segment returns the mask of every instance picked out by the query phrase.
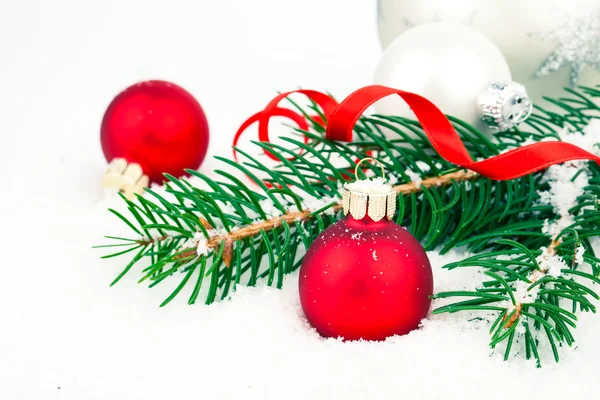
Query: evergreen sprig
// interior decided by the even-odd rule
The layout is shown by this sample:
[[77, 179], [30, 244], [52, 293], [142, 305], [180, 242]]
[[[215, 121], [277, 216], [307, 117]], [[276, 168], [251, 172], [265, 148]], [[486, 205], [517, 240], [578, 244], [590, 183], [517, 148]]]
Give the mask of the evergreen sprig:
[[[494, 181], [457, 168], [439, 156], [433, 149], [418, 122], [401, 117], [375, 115], [361, 118], [355, 128], [355, 139], [351, 144], [324, 139], [323, 115], [315, 103], [306, 109], [291, 103], [312, 122], [309, 131], [295, 130], [296, 136], [282, 139], [287, 145], [253, 142], [282, 161], [277, 167], [269, 167], [242, 149], [236, 149], [245, 160], [239, 164], [225, 157], [216, 157], [233, 173], [219, 169], [214, 172], [221, 177], [215, 180], [197, 171], [188, 171], [193, 179], [166, 176], [168, 181], [162, 194], [150, 189], [147, 195], [130, 200], [123, 196], [129, 215], [110, 210], [133, 231], [134, 238], [108, 237], [118, 243], [98, 247], [115, 247], [117, 251], [104, 257], [114, 257], [129, 253], [134, 256], [112, 283], [116, 283], [136, 265], [143, 265], [140, 282], [147, 281], [151, 288], [168, 278], [179, 277], [179, 284], [160, 306], [166, 305], [185, 289], [192, 305], [203, 292], [207, 304], [226, 298], [238, 284], [252, 286], [265, 277], [268, 285], [282, 286], [285, 275], [297, 269], [308, 246], [325, 228], [341, 218], [339, 189], [342, 182], [352, 180], [355, 163], [366, 156], [375, 156], [385, 167], [400, 196], [395, 220], [406, 228], [428, 249], [438, 249], [442, 254], [456, 247], [464, 247], [476, 255], [444, 268], [478, 267], [489, 278], [478, 289], [437, 293], [436, 299], [460, 299], [436, 309], [435, 313], [464, 311], [494, 313], [495, 319], [491, 325], [492, 347], [504, 342], [506, 359], [518, 340], [524, 341], [527, 358], [534, 357], [539, 362], [539, 332], [544, 332], [558, 362], [558, 347], [563, 343], [572, 344], [577, 311], [596, 311], [591, 299], [599, 298], [591, 287], [597, 278], [600, 267], [591, 244], [592, 237], [598, 236], [600, 179], [600, 168], [590, 163], [574, 171], [574, 178], [583, 173], [589, 177], [589, 184], [571, 212], [575, 222], [553, 237], [545, 231], [545, 225], [559, 219], [553, 207], [540, 201], [540, 194], [550, 188], [544, 171], [511, 181]], [[470, 125], [456, 119], [450, 119], [474, 159], [487, 158], [531, 140], [537, 141], [550, 137], [558, 139], [561, 129], [579, 131], [600, 114], [592, 98], [600, 96], [599, 89], [583, 87], [578, 90], [567, 89], [568, 97], [550, 101], [559, 112], [537, 108], [523, 128], [497, 133], [493, 141]], [[538, 261], [545, 253], [555, 261], [557, 256], [569, 267], [551, 276]], [[515, 294], [522, 286], [534, 296], [527, 303]], [[366, 164], [359, 177], [369, 174], [373, 167]], [[423, 182], [411, 182], [416, 173]], [[311, 140], [304, 144], [302, 134]], [[587, 273], [583, 265], [592, 266]]]

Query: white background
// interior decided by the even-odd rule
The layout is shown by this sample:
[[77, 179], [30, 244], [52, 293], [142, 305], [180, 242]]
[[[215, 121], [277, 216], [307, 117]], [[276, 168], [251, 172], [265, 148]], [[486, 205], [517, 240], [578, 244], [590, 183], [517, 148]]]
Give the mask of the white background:
[[[546, 369], [539, 371], [519, 359], [507, 364], [487, 349], [487, 329], [461, 322], [465, 317], [432, 318], [421, 331], [384, 343], [344, 343], [322, 340], [305, 326], [299, 308], [294, 276], [290, 276], [283, 291], [263, 288], [240, 290], [231, 301], [209, 307], [185, 305], [185, 294], [164, 310], [157, 306], [172, 287], [148, 289], [136, 284], [137, 270], [115, 287], [107, 287], [127, 259], [100, 261], [91, 246], [103, 242], [102, 235], [118, 233], [121, 225], [104, 210], [119, 203], [100, 189], [99, 181], [106, 165], [99, 145], [99, 126], [104, 110], [114, 95], [136, 81], [155, 78], [173, 81], [190, 91], [205, 109], [211, 129], [210, 154], [228, 155], [231, 137], [243, 119], [260, 109], [277, 91], [304, 87], [330, 91], [341, 97], [370, 81], [380, 53], [376, 32], [376, 3], [364, 0], [276, 0], [166, 1], [0, 0], [0, 152], [2, 236], [0, 272], [0, 399], [55, 399], [296, 398], [300, 399], [367, 398], [440, 399], [503, 398], [516, 390], [524, 396], [597, 396], [592, 384], [599, 372], [595, 362], [600, 354], [596, 333], [600, 327], [595, 318], [584, 316], [576, 333], [583, 351], [565, 351], [560, 367], [553, 364], [546, 353]], [[446, 276], [438, 270], [445, 260], [431, 253], [437, 281], [436, 290], [456, 288], [465, 276], [455, 271]], [[217, 164], [208, 158], [201, 170], [208, 173]]]

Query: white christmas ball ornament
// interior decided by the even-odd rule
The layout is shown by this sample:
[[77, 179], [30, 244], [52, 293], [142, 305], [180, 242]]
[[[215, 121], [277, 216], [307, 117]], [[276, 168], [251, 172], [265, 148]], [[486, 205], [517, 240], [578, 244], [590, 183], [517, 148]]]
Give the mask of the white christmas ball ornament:
[[[482, 113], [478, 98], [480, 94], [490, 83], [503, 81], [510, 82], [511, 78], [509, 67], [499, 50], [482, 34], [458, 24], [445, 22], [436, 22], [415, 27], [405, 32], [393, 41], [384, 53], [375, 72], [374, 83], [422, 95], [433, 103], [445, 113], [456, 117], [478, 127], [482, 127], [481, 121]], [[375, 112], [379, 114], [392, 115], [415, 118], [413, 113], [399, 97], [390, 96], [375, 103]]]
[[469, 25], [476, 14], [481, 0], [378, 0], [377, 6], [378, 28], [380, 40], [383, 48], [387, 48], [395, 38], [405, 31], [418, 25], [434, 22], [453, 22], [465, 25]]
[[[495, 0], [480, 3], [479, 9], [472, 21], [471, 27], [485, 34], [503, 53], [511, 69], [513, 79], [525, 85], [534, 103], [539, 104], [543, 96], [554, 98], [565, 96], [564, 87], [580, 85], [593, 86], [600, 82], [600, 0]], [[540, 104], [547, 108], [548, 103]]]
[[[514, 80], [523, 84], [534, 103], [539, 104], [543, 96], [554, 98], [566, 95], [562, 88], [575, 85], [592, 86], [600, 83], [600, 0], [392, 0], [378, 0], [378, 26], [381, 43], [384, 49], [398, 36], [412, 27], [436, 21], [451, 21], [468, 26], [486, 35], [500, 50], [507, 60]], [[545, 108], [549, 103], [542, 103]]]

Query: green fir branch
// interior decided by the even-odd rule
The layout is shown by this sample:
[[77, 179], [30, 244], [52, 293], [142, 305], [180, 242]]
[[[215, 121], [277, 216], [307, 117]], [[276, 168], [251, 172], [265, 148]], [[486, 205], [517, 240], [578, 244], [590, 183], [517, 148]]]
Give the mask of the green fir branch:
[[[178, 279], [176, 287], [160, 306], [165, 305], [186, 291], [191, 305], [202, 295], [208, 304], [228, 297], [238, 284], [253, 286], [262, 278], [270, 285], [282, 286], [285, 275], [297, 270], [308, 246], [324, 229], [341, 218], [339, 184], [353, 179], [355, 162], [369, 155], [376, 157], [384, 166], [389, 180], [400, 194], [395, 220], [407, 228], [428, 250], [437, 249], [443, 254], [460, 245], [475, 255], [445, 268], [482, 268], [488, 278], [478, 290], [437, 293], [435, 299], [460, 299], [440, 307], [433, 313], [467, 311], [497, 314], [491, 330], [493, 347], [504, 344], [507, 359], [517, 343], [525, 346], [525, 355], [540, 363], [539, 334], [543, 332], [558, 361], [558, 346], [572, 343], [577, 311], [595, 311], [594, 302], [599, 297], [592, 288], [600, 267], [589, 239], [598, 236], [599, 221], [600, 169], [592, 163], [576, 173], [586, 173], [590, 182], [571, 211], [574, 223], [554, 238], [549, 237], [544, 227], [558, 218], [553, 207], [540, 202], [540, 193], [550, 188], [543, 171], [513, 181], [493, 181], [456, 168], [435, 152], [417, 121], [394, 116], [364, 116], [355, 127], [355, 140], [350, 143], [330, 141], [324, 137], [323, 115], [314, 103], [305, 109], [294, 103], [297, 110], [310, 118], [310, 131], [294, 131], [309, 138], [308, 144], [295, 137], [284, 139], [285, 145], [255, 142], [256, 148], [268, 151], [281, 161], [276, 167], [266, 166], [259, 157], [237, 148], [243, 161], [239, 164], [223, 157], [215, 157], [230, 171], [216, 170], [218, 181], [196, 171], [189, 171], [191, 178], [175, 178], [168, 175], [164, 192], [148, 190], [148, 195], [131, 200], [124, 199], [129, 215], [110, 210], [132, 230], [132, 238], [106, 237], [117, 242], [115, 257], [124, 254], [135, 254], [113, 284], [139, 264], [143, 280], [153, 286], [167, 280]], [[518, 129], [497, 133], [493, 141], [461, 120], [450, 118], [473, 158], [487, 158], [532, 140], [537, 141], [550, 137], [557, 138], [563, 129], [581, 130], [594, 118], [600, 117], [594, 98], [600, 96], [596, 88], [581, 88], [577, 90], [569, 89], [566, 97], [550, 101], [560, 111], [550, 111], [536, 106], [535, 113]], [[540, 270], [539, 260], [545, 248], [551, 250], [569, 266], [556, 277]], [[536, 295], [529, 303], [516, 296], [517, 285], [524, 285]], [[366, 164], [358, 176], [377, 174], [377, 168]], [[583, 262], [577, 263], [576, 250], [584, 249]], [[592, 265], [591, 274], [581, 269], [581, 264]], [[423, 182], [410, 182], [415, 174], [422, 178]], [[545, 275], [531, 282], [535, 272]]]

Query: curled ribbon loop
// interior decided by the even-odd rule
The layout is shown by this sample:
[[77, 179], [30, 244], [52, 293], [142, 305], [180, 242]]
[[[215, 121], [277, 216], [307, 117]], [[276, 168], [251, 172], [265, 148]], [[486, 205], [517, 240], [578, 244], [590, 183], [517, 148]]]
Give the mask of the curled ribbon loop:
[[[435, 150], [447, 161], [495, 180], [509, 180], [519, 178], [544, 169], [552, 165], [574, 160], [591, 160], [600, 164], [600, 157], [572, 144], [558, 141], [552, 142], [540, 142], [520, 147], [505, 153], [480, 161], [474, 161], [447, 117], [430, 101], [419, 95], [380, 85], [372, 85], [358, 89], [338, 104], [328, 95], [320, 92], [308, 90], [301, 90], [280, 94], [261, 112], [256, 114], [244, 123], [236, 135], [235, 143], [245, 127], [257, 120], [259, 121], [259, 140], [268, 142], [268, 121], [271, 116], [283, 114], [277, 103], [292, 93], [303, 93], [321, 107], [327, 120], [326, 138], [333, 140], [351, 142], [354, 126], [363, 113], [375, 102], [390, 95], [398, 95], [410, 106]], [[299, 117], [306, 123], [302, 116], [295, 114]]]
[[[280, 116], [288, 118], [295, 122], [301, 130], [308, 130], [308, 124], [303, 116], [291, 110], [277, 107], [270, 111], [269, 118], [273, 116]], [[240, 127], [234, 136], [233, 145], [233, 152], [234, 160], [238, 162], [237, 152], [236, 147], [243, 132], [250, 126], [257, 121], [261, 124], [261, 118], [264, 112], [258, 112], [246, 120]], [[262, 135], [260, 135], [261, 130], [259, 128], [259, 140], [263, 142], [270, 142], [268, 134], [268, 129], [262, 131]], [[280, 160], [271, 153], [264, 149], [264, 153], [270, 158], [276, 161]], [[308, 143], [308, 137], [304, 137], [304, 143]]]
[[[234, 136], [233, 146], [237, 146], [240, 137], [245, 130], [255, 122], [259, 122], [258, 135], [260, 141], [270, 143], [268, 128], [270, 118], [274, 116], [282, 116], [293, 120], [301, 130], [308, 130], [308, 122], [304, 116], [289, 109], [278, 107], [279, 102], [292, 94], [297, 93], [303, 94], [320, 106], [326, 118], [335, 110], [338, 105], [337, 101], [330, 96], [324, 93], [312, 90], [296, 90], [283, 93], [271, 100], [264, 110], [253, 115], [242, 124]], [[264, 148], [264, 153], [270, 158], [276, 161], [280, 160], [274, 155]], [[237, 152], [234, 148], [233, 152], [235, 161], [237, 161]], [[320, 117], [315, 117], [316, 122], [324, 123]], [[304, 136], [304, 142], [308, 143], [308, 138]]]

